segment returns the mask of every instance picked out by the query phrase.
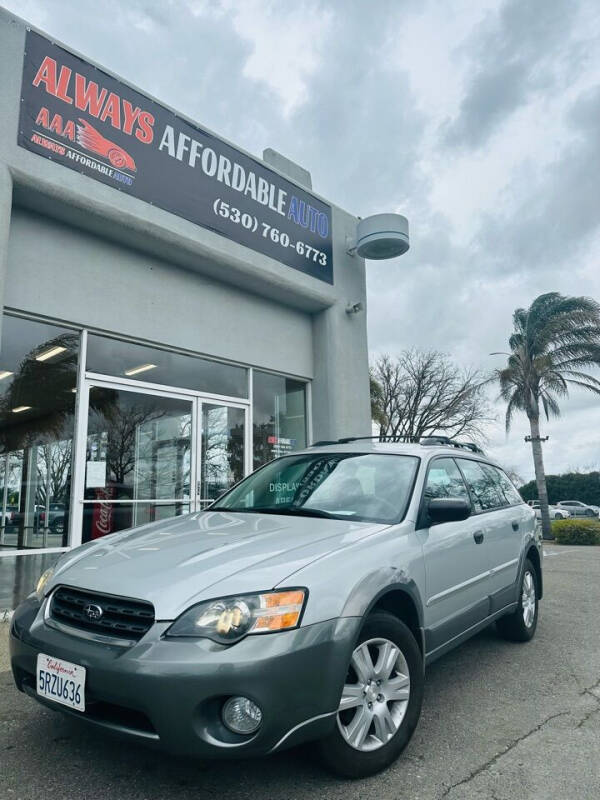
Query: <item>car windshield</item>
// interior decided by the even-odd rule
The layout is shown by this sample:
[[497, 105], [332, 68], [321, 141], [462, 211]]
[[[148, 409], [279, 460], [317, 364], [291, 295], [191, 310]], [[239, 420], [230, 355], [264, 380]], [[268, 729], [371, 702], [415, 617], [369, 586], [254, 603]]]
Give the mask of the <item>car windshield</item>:
[[369, 522], [392, 523], [398, 521], [404, 513], [409, 501], [419, 460], [417, 457], [391, 454], [337, 453], [317, 453], [283, 457], [272, 462], [248, 477], [217, 501], [210, 509], [231, 511], [344, 519]]

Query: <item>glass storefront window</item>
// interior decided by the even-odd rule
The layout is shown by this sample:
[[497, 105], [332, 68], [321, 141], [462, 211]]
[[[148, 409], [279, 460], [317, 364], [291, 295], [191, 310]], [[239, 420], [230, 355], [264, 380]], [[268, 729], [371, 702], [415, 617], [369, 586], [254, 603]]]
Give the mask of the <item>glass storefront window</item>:
[[201, 506], [207, 505], [244, 477], [245, 427], [245, 411], [240, 408], [202, 403], [202, 412], [201, 483]]
[[254, 370], [253, 391], [253, 464], [255, 469], [276, 457], [306, 447], [306, 384], [300, 381]]
[[88, 372], [120, 377], [226, 396], [248, 398], [248, 372], [246, 368], [171, 352], [155, 348], [90, 334], [88, 340], [86, 368]]
[[[218, 396], [247, 398], [249, 370], [89, 333], [86, 372], [166, 385], [161, 389], [89, 378], [77, 387], [81, 331], [8, 315], [4, 317], [0, 355], [0, 553], [8, 554], [18, 549], [65, 547], [81, 538], [83, 542], [117, 531], [202, 509], [245, 476], [247, 434], [253, 435], [253, 464], [255, 468], [278, 456], [306, 446], [306, 383], [255, 369], [253, 391], [254, 430], [246, 431], [247, 409], [243, 403], [220, 401]], [[77, 530], [72, 530], [71, 492], [77, 403], [89, 393], [88, 414], [79, 420], [86, 446], [81, 452], [82, 464], [78, 465]], [[177, 392], [177, 387], [214, 395], [211, 399]], [[79, 526], [79, 502], [84, 509], [81, 530]]]
[[96, 502], [84, 504], [83, 531], [82, 541], [86, 542], [113, 533], [157, 521], [170, 519], [188, 513], [190, 509], [189, 504], [180, 502], [162, 503], [151, 502], [145, 503], [115, 503], [105, 498], [103, 494], [99, 493]]
[[84, 503], [83, 541], [94, 539], [119, 530], [188, 512], [190, 496], [192, 431], [192, 400], [92, 386], [89, 393], [89, 405]]
[[75, 405], [80, 334], [73, 330], [5, 315], [3, 323], [0, 358], [0, 550], [65, 546], [69, 516]]

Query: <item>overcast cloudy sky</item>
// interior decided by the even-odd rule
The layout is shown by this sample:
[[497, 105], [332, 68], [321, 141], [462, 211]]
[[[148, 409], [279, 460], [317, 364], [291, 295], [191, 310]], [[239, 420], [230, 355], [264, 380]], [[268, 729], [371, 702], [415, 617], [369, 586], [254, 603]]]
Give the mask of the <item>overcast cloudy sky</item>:
[[[361, 217], [379, 211], [399, 211], [410, 218], [411, 251], [395, 262], [368, 262], [369, 342], [372, 353], [395, 353], [408, 346], [443, 349], [462, 364], [487, 370], [501, 364], [489, 352], [505, 349], [514, 308], [529, 305], [536, 295], [548, 291], [600, 297], [600, 4], [595, 0], [301, 0], [102, 0], [4, 0], [5, 7], [258, 156], [269, 145], [311, 170], [316, 191]], [[548, 473], [600, 466], [600, 402], [595, 397], [573, 392], [560, 420], [546, 426], [545, 458]], [[506, 439], [498, 405], [499, 422], [489, 429], [489, 451], [528, 480], [533, 475], [530, 453], [522, 438], [528, 430], [526, 417], [516, 419], [512, 435]]]

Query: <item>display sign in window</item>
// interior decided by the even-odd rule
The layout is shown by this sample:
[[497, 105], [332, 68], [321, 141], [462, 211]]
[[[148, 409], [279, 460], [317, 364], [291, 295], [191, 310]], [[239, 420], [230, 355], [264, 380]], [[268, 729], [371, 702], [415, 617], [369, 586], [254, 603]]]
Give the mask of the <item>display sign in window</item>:
[[255, 468], [275, 458], [306, 447], [306, 384], [300, 381], [254, 370], [253, 376], [253, 463]]

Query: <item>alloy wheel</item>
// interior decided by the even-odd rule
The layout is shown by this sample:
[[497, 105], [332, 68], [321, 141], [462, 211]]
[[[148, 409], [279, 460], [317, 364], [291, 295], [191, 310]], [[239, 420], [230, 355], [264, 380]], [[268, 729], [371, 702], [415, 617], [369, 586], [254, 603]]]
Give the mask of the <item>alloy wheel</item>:
[[534, 579], [531, 571], [526, 571], [523, 578], [522, 591], [522, 610], [524, 623], [527, 628], [531, 628], [534, 622], [536, 605], [536, 592]]
[[408, 665], [400, 648], [393, 642], [384, 638], [376, 638], [360, 643], [353, 652], [347, 677], [343, 689], [337, 716], [338, 727], [345, 741], [353, 748], [362, 752], [373, 751], [385, 745], [395, 735], [403, 721], [410, 697], [410, 678]]

